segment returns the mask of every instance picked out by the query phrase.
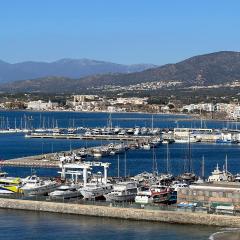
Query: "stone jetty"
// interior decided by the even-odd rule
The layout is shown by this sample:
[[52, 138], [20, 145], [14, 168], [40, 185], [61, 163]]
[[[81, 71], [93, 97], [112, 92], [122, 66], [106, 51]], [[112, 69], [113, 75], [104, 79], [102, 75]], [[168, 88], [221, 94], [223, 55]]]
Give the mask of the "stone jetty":
[[21, 210], [25, 210], [41, 212], [47, 212], [67, 214], [81, 215], [101, 217], [118, 218], [122, 219], [148, 221], [171, 223], [185, 224], [208, 225], [224, 227], [240, 227], [240, 217], [236, 216], [217, 215], [204, 213], [197, 213], [174, 211], [139, 209], [130, 208], [114, 207], [110, 205], [108, 206], [101, 206], [80, 204], [68, 203], [62, 203], [39, 201], [26, 200], [12, 199], [0, 198], [0, 208], [8, 209]]

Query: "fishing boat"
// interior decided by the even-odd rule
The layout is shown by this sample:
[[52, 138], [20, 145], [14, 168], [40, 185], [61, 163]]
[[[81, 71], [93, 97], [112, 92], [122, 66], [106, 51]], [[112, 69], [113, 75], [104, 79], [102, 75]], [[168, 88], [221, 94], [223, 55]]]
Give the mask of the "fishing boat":
[[161, 186], [155, 185], [157, 186], [151, 186], [150, 190], [151, 190], [152, 195], [151, 195], [153, 203], [167, 203], [171, 196], [171, 192], [172, 192], [171, 188], [170, 188], [166, 186]]
[[152, 186], [150, 187], [146, 187], [140, 188], [135, 198], [135, 202], [141, 204], [160, 203], [166, 203], [171, 198], [171, 194], [172, 190], [169, 187], [165, 186]]
[[21, 188], [21, 189], [25, 195], [45, 195], [51, 192], [56, 189], [59, 185], [56, 181], [47, 180], [43, 180], [39, 178], [39, 177], [35, 175], [30, 175], [32, 176], [29, 176], [24, 179], [23, 180], [23, 185]]
[[82, 186], [76, 185], [63, 185], [59, 187], [54, 191], [50, 193], [49, 194], [50, 198], [53, 199], [66, 199], [79, 197], [81, 196], [80, 187]]
[[137, 195], [137, 186], [136, 182], [120, 182], [113, 185], [113, 190], [109, 193], [104, 195], [106, 201], [114, 201], [119, 202], [128, 201], [132, 201], [134, 200], [136, 195]]

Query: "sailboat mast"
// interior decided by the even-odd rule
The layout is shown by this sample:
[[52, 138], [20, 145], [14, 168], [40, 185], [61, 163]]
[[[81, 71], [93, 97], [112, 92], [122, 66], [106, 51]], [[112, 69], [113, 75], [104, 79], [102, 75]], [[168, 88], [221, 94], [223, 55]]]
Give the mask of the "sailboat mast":
[[168, 174], [169, 172], [169, 147], [167, 142], [167, 163], [166, 168]]
[[152, 115], [152, 134], [153, 132], [153, 113]]
[[154, 154], [154, 145], [153, 147], [152, 150], [153, 148], [152, 155], [152, 172], [154, 175], [155, 168], [154, 164], [155, 166], [154, 157], [155, 157]]
[[202, 165], [201, 169], [202, 171], [201, 176], [202, 174], [202, 179], [204, 179], [205, 171], [205, 158], [203, 154], [202, 161]]
[[190, 174], [192, 170], [192, 166], [190, 165], [192, 165], [191, 158], [191, 152], [190, 137], [190, 129], [188, 132], [188, 171]]
[[225, 162], [225, 171], [227, 174], [228, 170], [228, 158], [226, 153]]
[[120, 176], [119, 166], [120, 164], [120, 158], [118, 154], [118, 180]]
[[126, 179], [127, 173], [127, 165], [126, 160], [127, 162], [126, 156], [126, 152], [125, 150], [125, 155], [124, 168], [124, 174]]

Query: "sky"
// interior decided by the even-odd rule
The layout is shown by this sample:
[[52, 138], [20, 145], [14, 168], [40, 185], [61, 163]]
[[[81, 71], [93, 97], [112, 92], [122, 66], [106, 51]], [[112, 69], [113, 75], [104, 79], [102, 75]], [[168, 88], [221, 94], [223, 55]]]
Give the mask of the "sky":
[[240, 0], [234, 0], [106, 0], [0, 0], [0, 59], [12, 63], [31, 60], [36, 61], [53, 61], [63, 58], [87, 58], [108, 61], [125, 64], [144, 63], [150, 63], [160, 65], [177, 62], [192, 56], [218, 51], [240, 51]]

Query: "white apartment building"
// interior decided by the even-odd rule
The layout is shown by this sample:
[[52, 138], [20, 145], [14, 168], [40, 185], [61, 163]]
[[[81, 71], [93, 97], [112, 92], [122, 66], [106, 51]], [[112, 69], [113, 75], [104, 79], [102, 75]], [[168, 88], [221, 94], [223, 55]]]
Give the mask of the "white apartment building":
[[58, 105], [57, 103], [52, 103], [49, 99], [49, 102], [45, 102], [41, 100], [37, 100], [39, 101], [31, 101], [27, 103], [27, 109], [32, 110], [51, 110], [55, 109]]

